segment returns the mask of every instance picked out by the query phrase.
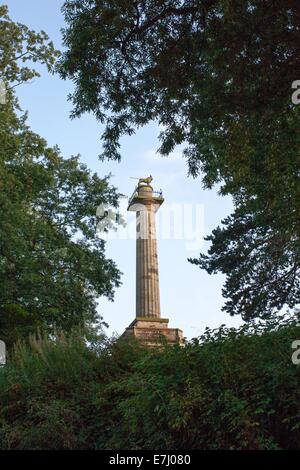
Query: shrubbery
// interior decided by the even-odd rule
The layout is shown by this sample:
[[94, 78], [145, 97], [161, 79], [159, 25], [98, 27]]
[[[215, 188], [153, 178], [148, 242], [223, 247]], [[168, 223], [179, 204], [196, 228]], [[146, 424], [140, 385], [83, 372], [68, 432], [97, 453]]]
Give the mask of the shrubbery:
[[67, 337], [60, 335], [54, 340], [31, 338], [30, 346], [19, 345], [7, 364], [0, 372], [0, 449], [285, 449], [300, 448], [300, 368], [291, 361], [293, 340], [300, 339], [300, 328], [292, 318], [288, 321], [270, 321], [267, 326], [253, 324], [234, 330], [223, 327], [214, 331], [207, 330], [201, 338], [191, 341], [184, 348], [163, 346], [159, 349], [148, 350], [133, 342], [100, 340], [91, 342], [88, 347], [78, 334]]

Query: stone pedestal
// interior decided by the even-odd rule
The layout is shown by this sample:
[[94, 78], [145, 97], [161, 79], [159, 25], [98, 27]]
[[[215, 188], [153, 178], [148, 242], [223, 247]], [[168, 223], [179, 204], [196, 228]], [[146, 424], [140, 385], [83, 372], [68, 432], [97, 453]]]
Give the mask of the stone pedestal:
[[138, 317], [134, 319], [134, 320], [125, 331], [123, 335], [124, 338], [128, 338], [133, 337], [137, 339], [147, 346], [154, 347], [164, 343], [166, 340], [168, 344], [184, 344], [184, 339], [182, 330], [175, 328], [169, 328], [168, 326], [169, 320], [167, 319], [152, 317]]

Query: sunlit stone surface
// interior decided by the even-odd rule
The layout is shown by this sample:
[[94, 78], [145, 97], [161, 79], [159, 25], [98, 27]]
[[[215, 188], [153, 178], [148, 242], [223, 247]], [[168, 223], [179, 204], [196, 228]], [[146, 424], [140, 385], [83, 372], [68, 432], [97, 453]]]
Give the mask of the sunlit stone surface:
[[162, 339], [172, 344], [183, 344], [184, 340], [182, 330], [168, 327], [168, 319], [161, 318], [160, 307], [159, 274], [155, 219], [155, 214], [164, 201], [162, 194], [154, 192], [151, 184], [152, 176], [140, 179], [138, 185], [129, 202], [128, 211], [136, 211], [136, 317], [125, 331], [122, 337], [128, 337], [133, 336], [150, 346], [158, 345]]

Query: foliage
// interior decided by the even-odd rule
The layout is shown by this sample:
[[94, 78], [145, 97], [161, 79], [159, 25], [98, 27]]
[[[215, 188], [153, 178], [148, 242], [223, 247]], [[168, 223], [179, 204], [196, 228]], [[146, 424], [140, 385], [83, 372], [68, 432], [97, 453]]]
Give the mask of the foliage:
[[[232, 195], [236, 210], [208, 239], [213, 243], [209, 255], [194, 262], [210, 273], [220, 271], [226, 274], [225, 297], [230, 298], [224, 309], [232, 314], [241, 314], [246, 319], [257, 316], [266, 317], [287, 303], [291, 307], [299, 304], [300, 255], [300, 204], [300, 159], [298, 131], [299, 123], [299, 108], [291, 103], [292, 83], [300, 77], [300, 64], [298, 51], [300, 14], [298, 1], [294, 0], [201, 0], [138, 0], [134, 1], [66, 0], [63, 9], [67, 25], [64, 32], [65, 51], [60, 62], [61, 75], [72, 79], [75, 84], [73, 98], [75, 116], [91, 111], [107, 125], [104, 134], [104, 158], [120, 159], [119, 138], [124, 133], [132, 134], [135, 128], [156, 119], [164, 129], [160, 134], [162, 154], [169, 154], [175, 145], [184, 143], [190, 173], [195, 176], [201, 173], [205, 187], [221, 182], [221, 193]], [[245, 251], [251, 252], [250, 260], [245, 260]]]
[[35, 33], [23, 25], [12, 22], [8, 17], [6, 7], [0, 6], [0, 57], [1, 73], [7, 87], [6, 103], [0, 105], [0, 324], [0, 335], [9, 348], [19, 337], [25, 337], [38, 327], [45, 328], [50, 333], [61, 327], [67, 331], [77, 325], [88, 326], [101, 320], [96, 309], [96, 298], [103, 295], [112, 300], [114, 287], [119, 285], [120, 274], [113, 261], [105, 257], [105, 245], [96, 230], [96, 210], [99, 204], [107, 203], [117, 207], [119, 195], [114, 187], [110, 186], [108, 177], [100, 178], [97, 174], [93, 174], [79, 160], [79, 155], [64, 160], [57, 147], [49, 148], [45, 140], [28, 127], [25, 115], [21, 113], [13, 88], [16, 84], [25, 83], [38, 73], [33, 69], [23, 66], [23, 62], [37, 60], [50, 66], [54, 63], [57, 53], [44, 33]]
[[7, 366], [0, 371], [0, 445], [2, 449], [212, 449], [300, 449], [299, 419], [300, 415], [299, 367], [291, 363], [292, 342], [300, 336], [300, 329], [293, 318], [284, 320], [276, 318], [266, 324], [252, 322], [236, 330], [223, 327], [212, 331], [207, 329], [201, 338], [192, 340], [184, 347], [165, 346], [160, 349], [148, 350], [133, 342], [98, 340], [89, 349], [78, 334], [59, 336], [55, 339], [31, 338], [31, 346], [19, 345]]
[[40, 77], [39, 72], [32, 67], [32, 64], [38, 62], [47, 66], [49, 72], [53, 71], [56, 60], [60, 54], [54, 47], [52, 42], [44, 31], [38, 33], [30, 29], [25, 25], [13, 22], [8, 15], [8, 9], [6, 5], [0, 5], [0, 77], [5, 83], [10, 90], [31, 80], [35, 77]]
[[205, 239], [212, 242], [208, 255], [200, 254], [200, 259], [189, 259], [192, 263], [201, 267], [211, 274], [220, 271], [226, 274], [226, 280], [222, 292], [224, 297], [228, 299], [222, 309], [228, 312], [232, 315], [240, 313], [245, 321], [255, 317], [268, 317], [287, 304], [290, 308], [300, 303], [300, 246], [297, 234], [299, 228], [295, 219], [297, 211], [288, 212], [287, 206], [299, 206], [300, 197], [295, 201], [287, 194], [285, 199], [281, 200], [281, 207], [276, 209], [282, 213], [282, 217], [278, 219], [274, 217], [274, 206], [269, 207], [259, 199], [240, 197], [234, 213], [223, 221], [223, 227], [218, 227]]
[[[73, 97], [75, 116], [92, 110], [99, 119], [107, 121], [107, 129], [104, 135], [105, 157], [118, 159], [118, 136], [156, 118], [165, 128], [161, 135], [163, 153], [169, 153], [175, 145], [186, 141], [189, 145], [187, 152], [192, 173], [197, 174], [197, 170], [203, 165], [206, 185], [210, 185], [220, 177], [226, 177], [226, 184], [237, 167], [229, 163], [227, 144], [239, 144], [242, 132], [250, 132], [257, 119], [259, 123], [254, 132], [263, 124], [262, 133], [280, 130], [281, 117], [288, 117], [293, 110], [291, 103], [291, 86], [299, 69], [297, 46], [299, 38], [299, 4], [293, 0], [285, 1], [231, 0], [140, 0], [134, 1], [66, 0], [63, 9], [67, 25], [64, 31], [64, 41], [67, 48], [60, 62], [61, 75], [74, 80], [76, 87]], [[239, 157], [235, 153], [230, 157], [240, 164]], [[278, 119], [274, 119], [276, 110]]]

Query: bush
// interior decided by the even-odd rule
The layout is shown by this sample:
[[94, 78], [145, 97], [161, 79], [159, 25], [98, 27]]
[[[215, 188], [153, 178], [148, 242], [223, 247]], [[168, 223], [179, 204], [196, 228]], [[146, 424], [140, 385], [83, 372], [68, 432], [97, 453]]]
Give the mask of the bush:
[[148, 350], [136, 343], [119, 340], [109, 341], [103, 338], [87, 345], [77, 333], [68, 337], [61, 335], [54, 339], [31, 338], [30, 346], [19, 345], [5, 368], [0, 371], [0, 449], [291, 449], [300, 448], [300, 368], [291, 362], [292, 342], [300, 337], [300, 328], [294, 319], [286, 320], [282, 319], [269, 321], [267, 325], [251, 323], [238, 329], [207, 330], [201, 338], [192, 340], [184, 347], [164, 347]]

